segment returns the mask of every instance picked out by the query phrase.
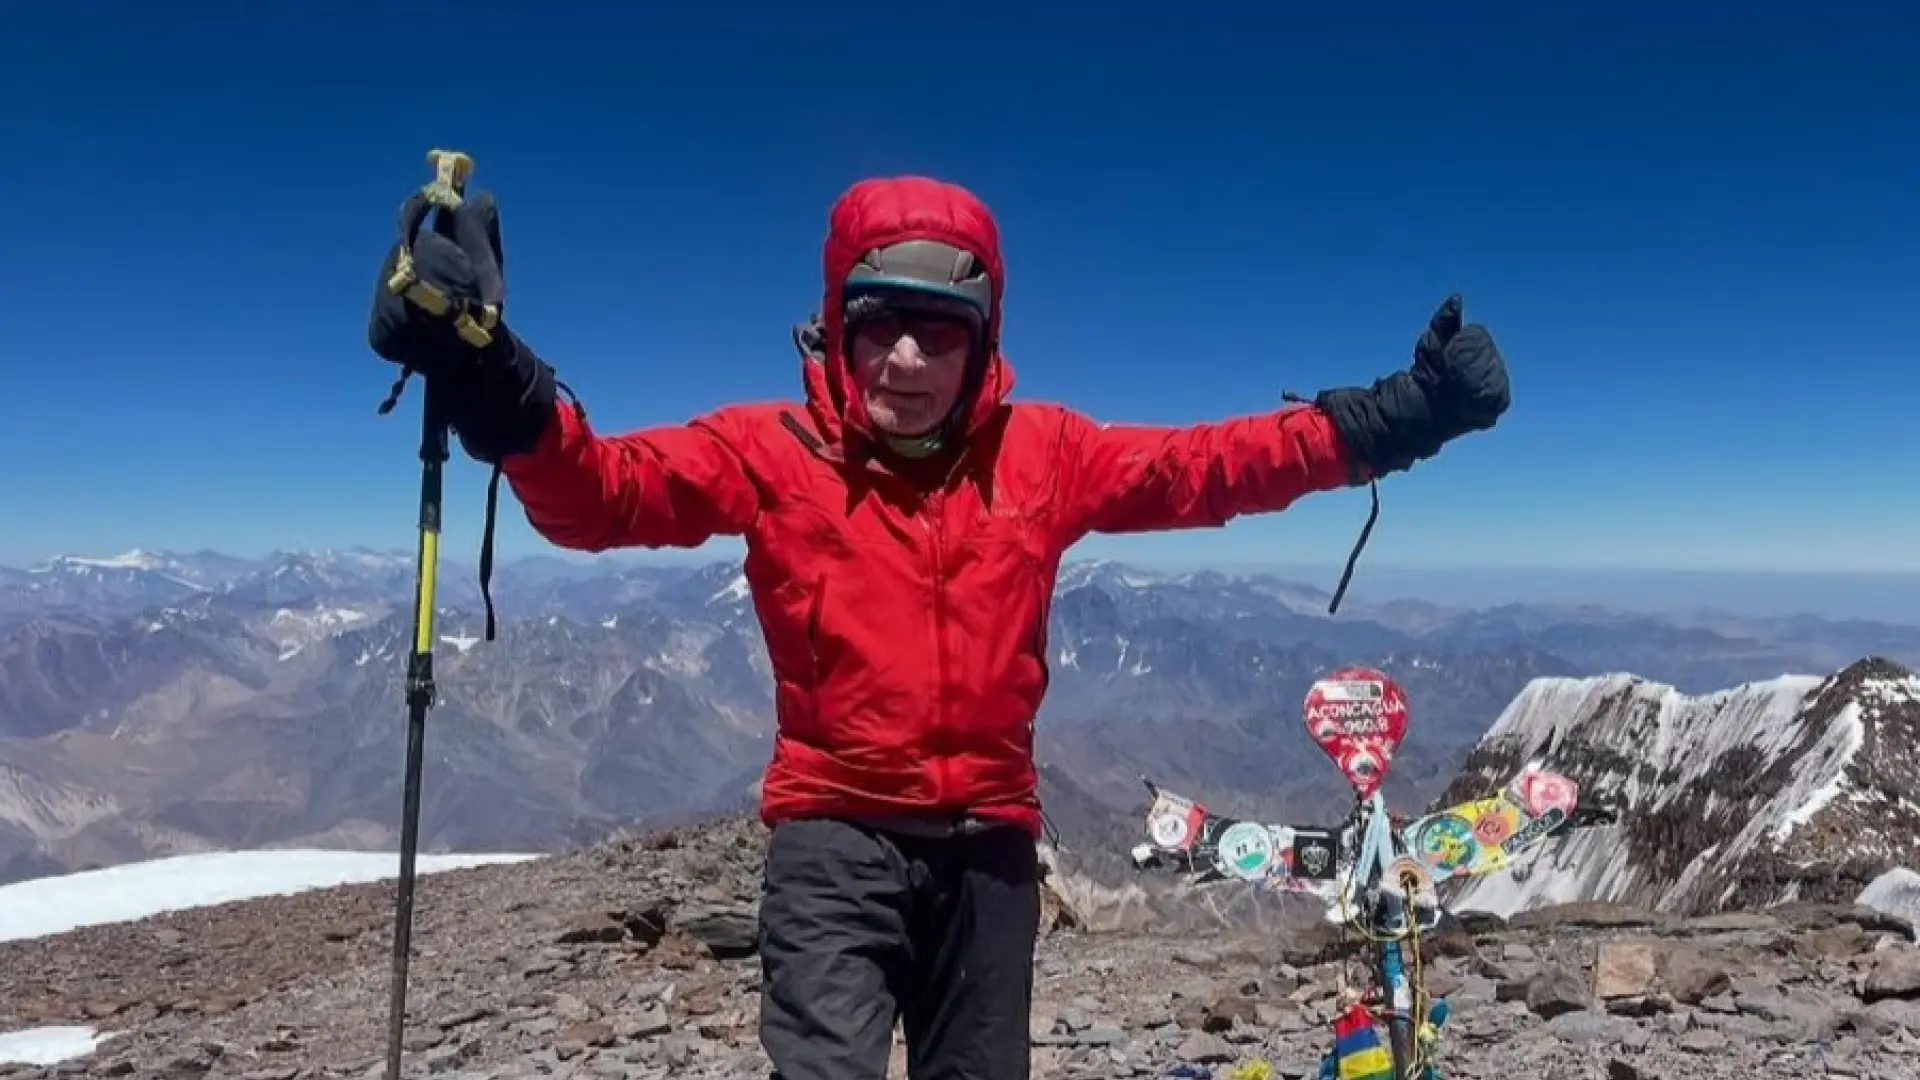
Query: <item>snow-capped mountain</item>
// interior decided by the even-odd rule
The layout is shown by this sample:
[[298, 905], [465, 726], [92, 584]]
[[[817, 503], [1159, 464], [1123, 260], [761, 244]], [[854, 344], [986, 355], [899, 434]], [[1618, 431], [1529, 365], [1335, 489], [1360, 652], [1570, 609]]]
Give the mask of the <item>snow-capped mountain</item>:
[[1528, 762], [1566, 773], [1583, 784], [1583, 796], [1620, 806], [1622, 826], [1573, 833], [1535, 859], [1460, 886], [1454, 905], [1502, 914], [1569, 900], [1623, 901], [1685, 913], [1802, 900], [1847, 901], [1889, 867], [1920, 864], [1920, 677], [1889, 661], [1870, 657], [1824, 678], [1794, 674], [1696, 697], [1631, 675], [1536, 680], [1520, 693], [1475, 748], [1440, 804], [1483, 795]]
[[72, 615], [115, 616], [215, 595], [250, 604], [299, 606], [324, 599], [338, 604], [355, 600], [374, 601], [383, 606], [409, 596], [414, 565], [410, 556], [359, 549], [275, 553], [254, 560], [210, 552], [176, 554], [135, 549], [109, 557], [63, 555], [24, 569], [0, 568], [0, 617], [56, 613]]
[[116, 608], [129, 609], [175, 601], [208, 589], [206, 570], [180, 559], [136, 549], [112, 557], [61, 556], [25, 569], [0, 569], [0, 609]]

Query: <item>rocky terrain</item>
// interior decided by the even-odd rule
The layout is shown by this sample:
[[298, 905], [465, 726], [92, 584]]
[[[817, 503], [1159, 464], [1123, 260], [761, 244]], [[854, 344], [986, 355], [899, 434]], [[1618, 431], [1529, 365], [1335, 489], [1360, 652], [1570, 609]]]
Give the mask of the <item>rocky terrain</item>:
[[[1807, 904], [1684, 919], [1616, 905], [1571, 905], [1451, 926], [1429, 942], [1428, 985], [1454, 1005], [1442, 1049], [1447, 1077], [1591, 1080], [1920, 1077], [1920, 953], [1910, 923], [1863, 906]], [[717, 1080], [768, 1075], [755, 1035], [754, 899], [764, 834], [757, 824], [739, 819], [615, 839], [562, 856], [424, 877], [420, 883], [406, 1067], [409, 1076], [634, 1080]], [[392, 886], [369, 884], [180, 912], [0, 946], [0, 1030], [82, 1023], [113, 1034], [91, 1056], [55, 1066], [0, 1066], [8, 1080], [54, 1076], [282, 1079], [380, 1076], [384, 1061]], [[1278, 1078], [1308, 1077], [1330, 1042], [1326, 1020], [1341, 997], [1354, 944], [1323, 924], [1270, 935], [1105, 931], [1103, 913], [1055, 906], [1038, 962], [1031, 1054], [1038, 1080], [1162, 1076], [1180, 1064], [1221, 1077], [1234, 1065], [1264, 1059]]]
[[[407, 555], [355, 550], [281, 553], [262, 559], [136, 551], [108, 558], [60, 557], [30, 569], [0, 568], [0, 882], [156, 856], [240, 847], [305, 846], [394, 849], [412, 560]], [[1356, 597], [1332, 620], [1321, 588], [1261, 574], [1156, 573], [1096, 560], [1062, 567], [1046, 646], [1051, 679], [1038, 730], [1040, 760], [1051, 768], [1067, 841], [1099, 848], [1138, 797], [1142, 771], [1239, 813], [1283, 818], [1316, 813], [1343, 793], [1299, 724], [1299, 701], [1312, 680], [1345, 663], [1372, 663], [1399, 678], [1414, 704], [1412, 733], [1397, 755], [1387, 792], [1397, 807], [1421, 807], [1441, 791], [1488, 725], [1534, 679], [1631, 671], [1693, 693], [1793, 671], [1824, 672], [1866, 654], [1920, 659], [1920, 628], [1812, 619], [1681, 621], [1582, 607], [1512, 605], [1476, 610]], [[470, 568], [444, 567], [436, 653], [441, 699], [432, 716], [422, 842], [427, 851], [551, 851], [628, 824], [664, 824], [745, 806], [767, 755], [771, 714], [764, 650], [736, 562], [680, 567], [533, 558], [503, 564], [496, 579], [501, 635], [488, 643]]]

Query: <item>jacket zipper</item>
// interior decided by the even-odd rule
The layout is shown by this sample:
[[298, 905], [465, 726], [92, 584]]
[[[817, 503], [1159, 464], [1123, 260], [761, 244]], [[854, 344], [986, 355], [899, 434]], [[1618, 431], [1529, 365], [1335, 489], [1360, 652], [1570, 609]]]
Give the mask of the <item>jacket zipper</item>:
[[947, 648], [944, 555], [944, 482], [941, 489], [935, 491], [928, 500], [929, 526], [932, 538], [933, 568], [933, 618], [936, 649], [936, 678], [933, 727], [930, 740], [938, 749], [929, 754], [935, 773], [934, 795], [937, 801], [944, 801], [947, 793], [949, 761], [946, 752], [948, 665]]
[[951, 757], [945, 745], [949, 725], [947, 625], [944, 537], [945, 500], [955, 476], [964, 475], [963, 466], [972, 451], [972, 445], [963, 445], [928, 501], [933, 547], [934, 587], [934, 621], [936, 640], [936, 688], [934, 730], [941, 750], [931, 755], [934, 765], [936, 801], [946, 803], [951, 787]]

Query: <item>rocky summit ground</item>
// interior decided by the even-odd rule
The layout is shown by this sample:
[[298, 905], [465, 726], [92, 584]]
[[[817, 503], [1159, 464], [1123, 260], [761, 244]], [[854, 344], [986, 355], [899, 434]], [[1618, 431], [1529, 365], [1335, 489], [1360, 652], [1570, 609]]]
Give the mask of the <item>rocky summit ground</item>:
[[[752, 956], [753, 907], [765, 834], [752, 822], [735, 821], [616, 840], [547, 860], [431, 875], [420, 881], [405, 1071], [412, 1076], [619, 1080], [763, 1078], [770, 1072], [754, 1035], [758, 967]], [[1615, 906], [1575, 905], [1453, 927], [1433, 941], [1429, 983], [1454, 1003], [1442, 1063], [1445, 1077], [1637, 1080], [1641, 1078], [1920, 1078], [1920, 953], [1908, 924], [1862, 907], [1810, 906], [1678, 920]], [[391, 959], [392, 884], [337, 888], [180, 912], [0, 946], [0, 1031], [71, 1022], [119, 1033], [89, 1057], [53, 1067], [0, 1066], [0, 1076], [245, 1077], [263, 1080], [381, 1075]], [[1062, 914], [1041, 947], [1031, 1041], [1038, 1080], [1162, 1076], [1181, 1063], [1224, 1073], [1234, 1064], [1264, 1058], [1277, 1078], [1309, 1077], [1330, 1040], [1327, 1019], [1341, 999], [1346, 945], [1332, 928], [1312, 927], [1281, 940], [1087, 932]]]

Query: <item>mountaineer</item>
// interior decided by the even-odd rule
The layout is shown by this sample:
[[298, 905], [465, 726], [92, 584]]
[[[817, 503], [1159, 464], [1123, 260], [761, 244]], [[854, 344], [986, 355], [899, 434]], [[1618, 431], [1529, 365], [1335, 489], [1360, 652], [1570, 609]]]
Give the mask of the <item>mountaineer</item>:
[[[1448, 440], [1491, 427], [1510, 404], [1506, 367], [1485, 327], [1463, 323], [1458, 297], [1444, 301], [1417, 342], [1411, 366], [1364, 387], [1337, 388], [1273, 411], [1185, 427], [1099, 423], [1063, 405], [1013, 400], [1014, 370], [1001, 352], [1001, 304], [1008, 280], [994, 217], [975, 194], [946, 182], [910, 176], [855, 182], [832, 206], [824, 248], [822, 305], [815, 321], [796, 331], [805, 401], [727, 404], [690, 421], [615, 435], [597, 435], [576, 402], [559, 401], [555, 371], [503, 322], [485, 346], [471, 345], [438, 319], [377, 287], [369, 339], [380, 356], [425, 374], [446, 395], [449, 422], [469, 456], [498, 466], [538, 534], [562, 548], [695, 547], [718, 535], [745, 539], [745, 572], [772, 664], [777, 729], [762, 788], [761, 816], [771, 830], [760, 913], [763, 1045], [782, 1080], [884, 1080], [895, 1019], [902, 1021], [915, 1080], [1025, 1080], [1033, 963], [1040, 907], [1037, 843], [1042, 824], [1032, 752], [1034, 721], [1047, 683], [1046, 624], [1061, 555], [1087, 534], [1217, 527], [1239, 515], [1282, 510], [1306, 494], [1369, 482], [1435, 455]], [[504, 296], [497, 203], [482, 193], [455, 212], [446, 232], [423, 233], [414, 251], [419, 273], [456, 297]]]

